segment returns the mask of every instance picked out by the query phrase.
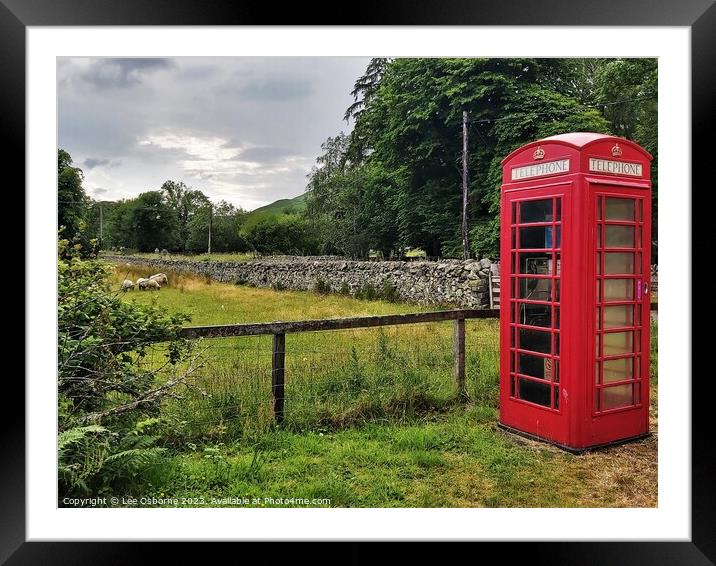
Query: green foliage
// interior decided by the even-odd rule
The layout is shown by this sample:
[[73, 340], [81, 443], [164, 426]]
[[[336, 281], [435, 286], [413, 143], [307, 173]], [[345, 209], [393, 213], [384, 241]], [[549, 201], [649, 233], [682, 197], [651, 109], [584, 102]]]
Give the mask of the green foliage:
[[273, 218], [265, 218], [242, 232], [251, 249], [262, 254], [283, 254], [310, 255], [317, 250], [315, 237], [308, 221], [303, 217], [292, 215], [286, 215]]
[[314, 291], [319, 294], [328, 295], [331, 291], [331, 286], [329, 282], [319, 276], [316, 280], [314, 287]]
[[[170, 315], [155, 305], [140, 305], [123, 301], [107, 284], [108, 268], [98, 261], [81, 259], [79, 251], [66, 240], [60, 240], [58, 266], [58, 359], [59, 433], [58, 442], [61, 496], [78, 491], [107, 489], [112, 482], [120, 478], [129, 479], [160, 452], [153, 444], [157, 439], [144, 434], [152, 421], [146, 421], [146, 415], [157, 414], [161, 400], [173, 389], [166, 384], [168, 373], [179, 369], [189, 352], [188, 343], [178, 338], [177, 331], [188, 318], [177, 314]], [[166, 347], [160, 352], [165, 361], [160, 365], [149, 364], [147, 358], [155, 341], [166, 341]], [[187, 375], [171, 376], [176, 384], [180, 384]]]
[[467, 109], [471, 123], [468, 152], [470, 169], [469, 206], [472, 252], [497, 258], [499, 235], [499, 202], [502, 158], [524, 143], [551, 135], [573, 131], [613, 132], [641, 141], [650, 152], [656, 146], [656, 102], [625, 100], [645, 96], [656, 89], [656, 60], [552, 59], [451, 59], [404, 58], [392, 60], [374, 59], [355, 84], [354, 103], [345, 114], [356, 121], [351, 135], [340, 134], [327, 140], [309, 179], [307, 210], [319, 237], [321, 251], [366, 258], [372, 250], [382, 257], [400, 257], [405, 247], [424, 249], [428, 256], [458, 256], [462, 253], [460, 229], [461, 190], [462, 112]]
[[177, 238], [178, 215], [176, 211], [165, 200], [163, 194], [159, 191], [151, 191], [140, 194], [137, 198], [119, 202], [107, 215], [107, 232], [106, 236], [107, 246], [123, 247], [146, 252], [162, 249], [176, 250], [179, 244]]
[[71, 240], [78, 236], [82, 227], [89, 202], [82, 185], [83, 173], [80, 168], [72, 166], [73, 161], [70, 155], [64, 149], [58, 149], [58, 227], [63, 228], [64, 237]]
[[242, 209], [238, 209], [226, 201], [222, 201], [216, 205], [212, 205], [196, 210], [188, 223], [187, 230], [188, 235], [185, 245], [185, 251], [196, 253], [206, 253], [208, 246], [209, 223], [211, 219], [211, 244], [212, 252], [246, 252], [251, 248], [241, 232], [247, 214]]
[[355, 292], [354, 297], [360, 300], [369, 300], [367, 301], [377, 300], [379, 294], [374, 285], [369, 282], [365, 283]]
[[596, 99], [604, 110], [604, 114], [615, 134], [635, 140], [654, 156], [651, 167], [652, 193], [652, 259], [655, 263], [659, 255], [656, 237], [658, 231], [658, 134], [658, 71], [656, 59], [618, 59], [605, 62], [596, 74]]
[[396, 286], [392, 283], [388, 281], [384, 281], [383, 285], [378, 294], [379, 298], [384, 301], [394, 303], [400, 301], [400, 296]]
[[339, 289], [339, 294], [344, 295], [350, 295], [350, 288], [347, 282], [343, 281]]

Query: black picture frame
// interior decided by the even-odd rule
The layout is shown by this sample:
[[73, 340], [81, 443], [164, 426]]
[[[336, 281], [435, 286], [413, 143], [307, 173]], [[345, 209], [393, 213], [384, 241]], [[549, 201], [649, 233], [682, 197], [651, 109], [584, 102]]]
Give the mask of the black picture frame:
[[[361, 10], [341, 9], [328, 13], [323, 4], [282, 3], [279, 9], [270, 3], [187, 0], [0, 0], [0, 122], [6, 142], [4, 156], [17, 176], [12, 186], [25, 186], [25, 99], [26, 30], [27, 26], [176, 25], [330, 25], [448, 25], [688, 26], [691, 30], [692, 98], [692, 186], [709, 187], [704, 175], [712, 158], [707, 136], [713, 123], [715, 93], [713, 71], [716, 67], [716, 8], [711, 0], [676, 0], [666, 3], [647, 0], [504, 0], [486, 3], [475, 0], [389, 0], [361, 3]], [[704, 379], [692, 401], [692, 533], [690, 542], [595, 542], [495, 543], [503, 548], [491, 548], [486, 558], [501, 550], [512, 561], [523, 559], [532, 564], [716, 564], [716, 472], [709, 424], [706, 420], [714, 379]], [[0, 561], [9, 564], [126, 564], [147, 562], [151, 553], [160, 552], [161, 563], [188, 561], [195, 550], [207, 558], [205, 546], [140, 543], [25, 542], [25, 443], [24, 384], [7, 371], [3, 390], [5, 394], [5, 422], [0, 439], [2, 462], [0, 488]], [[332, 556], [338, 560], [362, 555], [344, 551]], [[684, 372], [690, 372], [692, 352], [685, 352]], [[18, 411], [9, 412], [9, 398]], [[21, 198], [16, 210], [26, 210]]]

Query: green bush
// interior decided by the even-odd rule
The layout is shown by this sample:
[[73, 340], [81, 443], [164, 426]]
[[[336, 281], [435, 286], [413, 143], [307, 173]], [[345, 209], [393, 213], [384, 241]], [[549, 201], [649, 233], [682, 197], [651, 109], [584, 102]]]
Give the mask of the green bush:
[[[82, 259], [81, 250], [60, 239], [58, 253], [58, 384], [59, 404], [58, 435], [59, 498], [76, 493], [105, 493], [122, 481], [130, 481], [162, 451], [155, 444], [159, 438], [148, 433], [149, 427], [155, 425], [160, 403], [191, 376], [190, 344], [178, 337], [178, 331], [188, 317], [178, 314], [169, 315], [154, 304], [146, 305], [123, 301], [108, 286], [108, 269], [99, 261]], [[164, 343], [159, 351], [152, 349], [154, 341]]]
[[356, 292], [354, 296], [358, 299], [363, 300], [376, 300], [379, 296], [379, 294], [375, 287], [370, 283], [364, 283]]
[[272, 289], [278, 291], [282, 291], [287, 289], [285, 288], [287, 288], [285, 284], [279, 280], [272, 282], [271, 287]]
[[347, 282], [343, 281], [339, 289], [339, 294], [344, 295], [350, 295], [350, 288]]
[[386, 281], [380, 291], [379, 295], [382, 300], [393, 303], [400, 301], [400, 296], [397, 290], [397, 288], [392, 282]]
[[314, 290], [319, 294], [323, 294], [323, 295], [331, 293], [331, 288], [330, 283], [320, 277], [316, 279]]

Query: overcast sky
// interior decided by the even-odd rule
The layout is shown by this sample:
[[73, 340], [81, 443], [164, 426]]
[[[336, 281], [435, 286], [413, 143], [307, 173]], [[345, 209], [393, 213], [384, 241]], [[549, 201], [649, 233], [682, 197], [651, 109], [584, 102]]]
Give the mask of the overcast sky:
[[109, 200], [133, 197], [146, 190], [157, 190], [166, 179], [181, 181], [203, 192], [216, 202], [223, 199], [249, 210], [282, 198], [289, 198], [305, 192], [306, 178], [326, 138], [351, 128], [341, 118], [352, 101], [350, 90], [369, 62], [368, 58], [274, 57], [196, 57], [159, 59], [59, 58], [57, 67], [59, 124], [58, 143], [85, 172], [84, 190], [95, 199]]

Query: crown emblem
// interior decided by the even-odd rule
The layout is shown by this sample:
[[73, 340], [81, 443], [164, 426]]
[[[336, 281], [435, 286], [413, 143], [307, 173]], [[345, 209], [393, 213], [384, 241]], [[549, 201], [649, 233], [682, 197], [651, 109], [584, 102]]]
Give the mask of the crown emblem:
[[538, 147], [534, 152], [532, 157], [536, 160], [543, 159], [545, 155], [545, 151], [540, 147]]
[[612, 147], [611, 151], [612, 155], [616, 157], [621, 156], [623, 152], [622, 151], [621, 147], [617, 143]]

